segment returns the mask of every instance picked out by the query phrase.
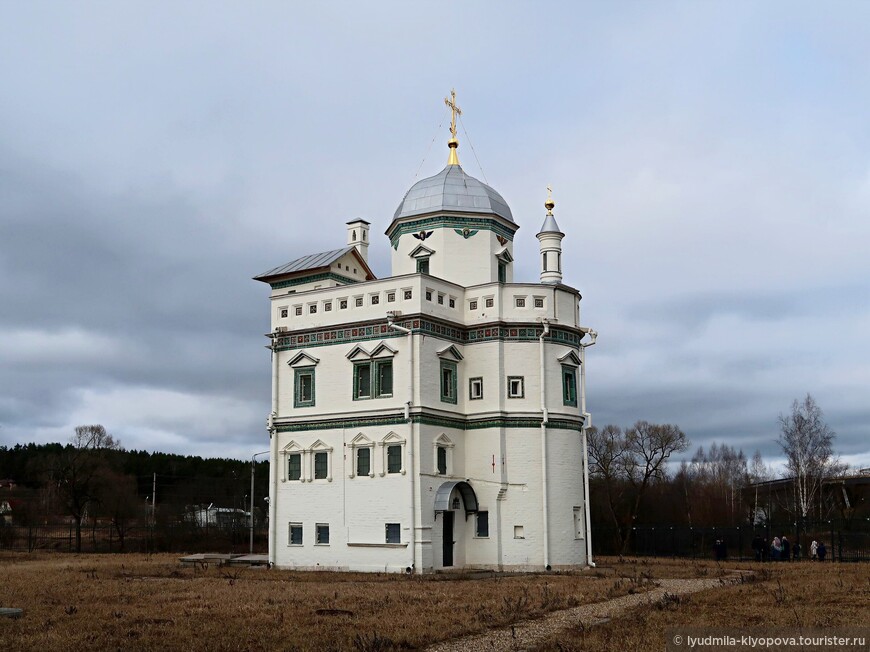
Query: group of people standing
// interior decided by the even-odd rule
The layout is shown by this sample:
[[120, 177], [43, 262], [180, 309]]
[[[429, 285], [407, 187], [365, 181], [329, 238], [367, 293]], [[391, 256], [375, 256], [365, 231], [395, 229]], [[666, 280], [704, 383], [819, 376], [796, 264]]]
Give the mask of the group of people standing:
[[[798, 541], [792, 545], [786, 536], [775, 536], [770, 543], [757, 533], [752, 542], [752, 548], [754, 552], [756, 561], [797, 561], [801, 559], [801, 546]], [[813, 540], [810, 546], [810, 558], [814, 561], [824, 561], [827, 551], [824, 543]]]

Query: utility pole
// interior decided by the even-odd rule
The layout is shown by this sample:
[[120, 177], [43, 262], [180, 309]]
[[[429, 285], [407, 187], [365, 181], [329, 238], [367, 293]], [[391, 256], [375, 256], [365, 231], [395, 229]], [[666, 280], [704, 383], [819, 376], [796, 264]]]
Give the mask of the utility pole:
[[254, 525], [253, 508], [254, 502], [255, 480], [255, 458], [260, 455], [269, 454], [271, 451], [266, 451], [257, 453], [252, 455], [251, 468], [251, 479], [250, 502], [249, 522], [250, 536], [250, 545], [249, 554], [253, 554], [254, 538]]
[[152, 523], [152, 528], [156, 523], [156, 472], [153, 473], [152, 494], [152, 507], [151, 511]]

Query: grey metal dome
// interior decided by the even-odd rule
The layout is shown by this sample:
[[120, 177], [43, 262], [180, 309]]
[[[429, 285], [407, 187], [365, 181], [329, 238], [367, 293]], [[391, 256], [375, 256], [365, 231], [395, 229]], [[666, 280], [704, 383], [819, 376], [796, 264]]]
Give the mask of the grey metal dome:
[[511, 210], [500, 194], [489, 186], [466, 174], [458, 164], [447, 166], [438, 174], [415, 183], [408, 191], [394, 214], [394, 221], [402, 218], [442, 211], [453, 211], [477, 213], [494, 214], [513, 222]]

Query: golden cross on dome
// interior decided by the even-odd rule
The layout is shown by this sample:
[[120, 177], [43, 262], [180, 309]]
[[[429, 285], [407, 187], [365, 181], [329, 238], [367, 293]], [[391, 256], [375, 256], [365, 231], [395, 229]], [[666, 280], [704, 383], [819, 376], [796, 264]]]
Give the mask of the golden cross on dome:
[[553, 214], [552, 209], [554, 208], [555, 204], [552, 198], [552, 188], [550, 184], [546, 185], [547, 191], [547, 199], [545, 202], [545, 207], [547, 210], [547, 215], [552, 216]]
[[451, 109], [451, 122], [450, 129], [451, 137], [447, 144], [450, 150], [448, 165], [459, 165], [458, 155], [456, 151], [458, 147], [458, 141], [456, 137], [456, 116], [462, 114], [461, 108], [457, 105], [455, 100], [456, 96], [455, 89], [452, 89], [449, 98], [444, 99], [445, 105]]

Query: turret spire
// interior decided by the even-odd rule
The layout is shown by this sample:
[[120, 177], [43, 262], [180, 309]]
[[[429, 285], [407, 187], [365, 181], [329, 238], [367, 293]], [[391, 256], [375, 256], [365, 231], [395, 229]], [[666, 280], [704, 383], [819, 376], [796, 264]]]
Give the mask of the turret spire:
[[555, 203], [552, 198], [552, 188], [548, 184], [547, 189], [548, 195], [544, 205], [547, 210], [544, 222], [537, 236], [540, 244], [541, 262], [541, 283], [561, 283], [562, 279], [561, 256], [562, 251], [561, 242], [564, 235], [560, 230], [553, 214]]
[[456, 117], [462, 113], [461, 109], [456, 103], [456, 96], [455, 89], [452, 89], [449, 98], [444, 99], [445, 104], [451, 109], [451, 124], [450, 129], [451, 137], [448, 142], [448, 146], [450, 150], [448, 165], [459, 165], [459, 161], [457, 152], [458, 144], [456, 126]]

